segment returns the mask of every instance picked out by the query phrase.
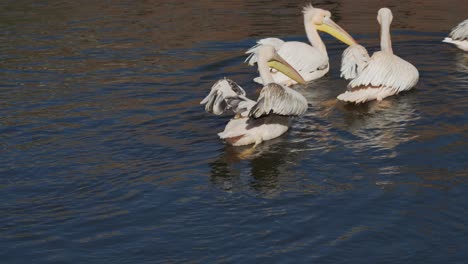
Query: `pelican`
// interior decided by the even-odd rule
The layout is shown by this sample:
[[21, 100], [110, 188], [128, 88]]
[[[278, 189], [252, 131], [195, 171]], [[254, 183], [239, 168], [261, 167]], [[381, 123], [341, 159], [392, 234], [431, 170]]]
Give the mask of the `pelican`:
[[393, 54], [390, 33], [390, 25], [393, 19], [392, 12], [387, 8], [382, 8], [378, 11], [377, 20], [380, 25], [380, 37], [381, 51], [375, 52], [370, 58], [364, 47], [357, 45], [351, 45], [343, 54], [343, 59], [341, 72], [344, 77], [348, 79], [353, 79], [348, 85], [347, 91], [337, 96], [338, 100], [356, 103], [362, 103], [367, 101], [376, 100], [380, 101], [387, 97], [410, 89], [415, 86], [419, 78], [419, 71], [410, 63]]
[[236, 115], [228, 122], [223, 132], [217, 134], [228, 143], [235, 146], [254, 144], [254, 147], [264, 141], [278, 137], [287, 131], [289, 126], [290, 117], [304, 114], [308, 108], [308, 104], [306, 98], [298, 92], [290, 88], [275, 83], [268, 67], [272, 67], [290, 77], [299, 83], [305, 84], [304, 79], [282, 58], [276, 52], [272, 46], [264, 45], [258, 50], [258, 69], [263, 82], [267, 84], [263, 86], [257, 101], [252, 100], [246, 97], [246, 93], [241, 87], [231, 80], [225, 78], [218, 81], [213, 85], [209, 94], [202, 100], [200, 104], [205, 104], [205, 109], [207, 112], [219, 115], [231, 109]]
[[449, 37], [446, 37], [443, 41], [443, 42], [450, 43], [455, 45], [459, 48], [465, 51], [468, 51], [468, 19], [466, 19], [455, 27], [454, 27], [449, 35]]
[[[344, 30], [331, 19], [331, 12], [309, 5], [303, 8], [304, 23], [306, 34], [311, 45], [302, 42], [292, 41], [286, 42], [277, 38], [267, 38], [259, 40], [256, 45], [248, 50], [245, 54], [249, 54], [246, 61], [250, 65], [254, 65], [257, 61], [259, 48], [265, 45], [269, 45], [274, 47], [278, 54], [282, 57], [307, 81], [317, 79], [325, 75], [329, 70], [329, 61], [326, 47], [317, 30], [326, 32], [348, 45], [356, 44], [355, 40]], [[272, 72], [274, 82], [289, 86], [297, 82], [279, 72]], [[262, 80], [258, 77], [253, 80], [261, 84]]]

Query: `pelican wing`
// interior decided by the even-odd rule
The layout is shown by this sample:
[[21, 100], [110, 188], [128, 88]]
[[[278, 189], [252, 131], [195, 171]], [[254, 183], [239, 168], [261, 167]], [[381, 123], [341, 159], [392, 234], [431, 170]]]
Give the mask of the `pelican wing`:
[[[286, 42], [276, 51], [286, 61], [307, 81], [313, 80], [321, 77], [329, 71], [329, 65], [328, 56], [322, 53], [316, 48], [308, 44], [294, 41]], [[279, 71], [272, 71], [272, 75], [275, 83], [284, 84], [290, 82], [297, 83]], [[255, 78], [254, 81], [263, 84], [262, 79], [260, 78]]]
[[205, 104], [205, 110], [210, 113], [220, 115], [224, 113], [229, 110], [231, 110], [235, 113], [238, 113], [247, 116], [248, 112], [255, 103], [255, 101], [247, 98], [244, 90], [240, 86], [230, 79], [225, 78], [216, 82], [212, 87], [210, 92], [199, 104]]
[[[294, 69], [300, 73], [303, 78], [307, 81], [313, 80], [321, 77], [329, 71], [328, 56], [319, 51], [317, 48], [302, 42], [293, 41], [285, 42], [280, 39], [274, 38], [266, 38], [257, 42], [258, 44], [250, 49], [245, 53], [249, 54], [246, 60], [250, 65], [254, 65], [258, 59], [258, 53], [260, 46], [265, 45], [273, 46], [279, 55], [289, 63]], [[296, 83], [282, 73], [277, 71], [273, 71], [272, 74], [275, 82], [282, 84], [289, 82]], [[261, 78], [258, 77], [253, 80], [258, 83], [263, 83]]]
[[375, 52], [367, 64], [359, 75], [349, 83], [348, 90], [353, 90], [360, 89], [364, 87], [375, 87], [373, 88], [384, 87], [389, 88], [393, 90], [397, 93], [402, 91], [411, 89], [417, 82], [419, 78], [419, 74], [417, 69], [413, 65], [397, 56], [393, 54], [381, 51], [379, 52]]
[[[278, 50], [278, 54], [288, 62], [294, 69], [300, 73], [303, 78], [307, 81], [319, 78], [329, 71], [329, 65], [328, 56], [320, 52], [318, 48], [312, 46], [302, 42], [290, 41], [292, 42], [287, 42]], [[276, 81], [275, 74], [279, 73], [274, 73], [273, 76]]]
[[449, 36], [453, 39], [451, 40], [468, 40], [468, 19], [466, 19], [455, 27], [452, 30]]
[[362, 46], [358, 44], [354, 44], [345, 49], [342, 55], [341, 69], [341, 73], [340, 77], [342, 77], [348, 80], [353, 79], [360, 74], [370, 59], [370, 57], [366, 49]]
[[259, 50], [262, 45], [266, 45], [273, 46], [276, 51], [278, 51], [285, 42], [283, 40], [276, 38], [266, 38], [258, 41], [257, 40], [257, 44], [246, 51], [246, 54], [249, 54], [245, 61], [246, 63], [247, 61], [250, 66], [253, 66], [258, 60], [258, 54]]
[[308, 108], [308, 104], [306, 99], [303, 95], [296, 91], [290, 88], [274, 83], [270, 83], [265, 86], [262, 90], [258, 99], [255, 105], [250, 109], [249, 116], [252, 117], [257, 118], [271, 114], [283, 115], [288, 116], [296, 116], [304, 114]]

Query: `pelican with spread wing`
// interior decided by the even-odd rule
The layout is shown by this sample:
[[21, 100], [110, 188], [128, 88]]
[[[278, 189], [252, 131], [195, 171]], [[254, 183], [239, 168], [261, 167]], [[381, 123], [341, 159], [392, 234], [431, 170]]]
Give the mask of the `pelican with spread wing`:
[[287, 131], [289, 126], [290, 117], [302, 115], [306, 112], [308, 105], [306, 98], [298, 92], [290, 88], [275, 83], [271, 73], [269, 67], [273, 68], [283, 73], [298, 82], [304, 84], [304, 79], [286, 62], [276, 52], [273, 46], [263, 45], [258, 52], [258, 69], [264, 84], [257, 101], [247, 98], [244, 90], [234, 82], [228, 79], [222, 79], [216, 82], [211, 89], [210, 93], [200, 102], [205, 105], [205, 110], [210, 113], [220, 115], [230, 110], [236, 115], [228, 122], [223, 132], [217, 134], [229, 144], [236, 146], [255, 144], [255, 146], [264, 141], [278, 137]]
[[466, 19], [455, 27], [454, 27], [449, 35], [449, 37], [446, 37], [443, 41], [443, 42], [450, 43], [455, 45], [459, 48], [465, 51], [468, 51], [468, 19]]
[[343, 58], [341, 72], [341, 76], [353, 80], [348, 84], [347, 91], [337, 96], [337, 98], [342, 101], [357, 103], [362, 103], [373, 100], [380, 101], [387, 97], [410, 89], [415, 86], [419, 78], [419, 73], [415, 66], [399, 57], [393, 53], [390, 32], [390, 27], [393, 17], [392, 12], [387, 8], [381, 8], [378, 12], [377, 19], [381, 27], [381, 51], [375, 52], [370, 58], [364, 47], [356, 44], [347, 48], [343, 54]]
[[[325, 75], [329, 70], [329, 61], [326, 47], [317, 30], [326, 32], [348, 45], [356, 44], [355, 40], [344, 30], [331, 19], [331, 14], [329, 11], [313, 7], [309, 5], [303, 9], [305, 31], [311, 45], [302, 42], [292, 41], [286, 42], [277, 38], [267, 38], [259, 40], [255, 46], [249, 49], [246, 53], [249, 55], [245, 61], [250, 65], [254, 65], [258, 60], [258, 52], [263, 45], [269, 45], [274, 47], [278, 54], [282, 57], [307, 81], [317, 79]], [[272, 76], [275, 83], [283, 84], [288, 86], [297, 83], [293, 80], [280, 72], [273, 72]], [[255, 82], [262, 83], [262, 78], [258, 77], [254, 79]]]

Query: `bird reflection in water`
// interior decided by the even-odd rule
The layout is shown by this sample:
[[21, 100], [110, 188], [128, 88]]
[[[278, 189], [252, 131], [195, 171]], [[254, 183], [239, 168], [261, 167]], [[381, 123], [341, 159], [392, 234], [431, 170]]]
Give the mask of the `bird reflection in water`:
[[[289, 156], [294, 154], [285, 150], [284, 144], [281, 144], [283, 136], [263, 143], [257, 146], [254, 151], [248, 157], [242, 154], [247, 147], [237, 147], [226, 145], [219, 158], [210, 164], [211, 170], [211, 175], [210, 179], [212, 184], [228, 192], [239, 190], [251, 189], [257, 193], [265, 195], [273, 195], [279, 191], [279, 179], [280, 175], [289, 175], [288, 170], [287, 161]], [[244, 166], [245, 162], [248, 162], [248, 166]]]
[[[336, 140], [342, 140], [342, 136], [339, 131], [332, 131], [337, 128], [349, 132], [362, 139], [363, 143], [377, 147], [388, 148], [388, 144], [395, 146], [412, 138], [402, 138], [400, 133], [404, 131], [407, 124], [415, 120], [419, 119], [419, 115], [413, 106], [416, 90], [407, 91], [398, 96], [377, 102], [369, 102], [361, 104], [350, 104], [341, 102], [335, 99], [334, 92], [329, 89], [326, 93], [320, 93], [314, 90], [306, 91], [302, 91], [312, 107], [310, 109], [302, 119], [305, 120], [313, 120], [315, 125], [319, 126], [324, 135], [331, 137]], [[377, 138], [372, 135], [365, 135], [370, 130], [374, 130], [387, 136]], [[352, 146], [356, 146], [354, 142], [345, 142]], [[325, 126], [318, 123], [325, 121], [328, 125]], [[324, 91], [325, 88], [318, 87]], [[307, 125], [312, 126], [312, 122]], [[333, 139], [329, 137], [327, 140]]]
[[[313, 140], [309, 139], [304, 150], [311, 151], [318, 148], [325, 152], [332, 151], [336, 148], [346, 147], [356, 154], [361, 153], [372, 153], [364, 158], [366, 163], [373, 164], [372, 160], [393, 158], [398, 155], [397, 148], [400, 145], [418, 137], [418, 132], [412, 128], [420, 117], [420, 113], [416, 110], [415, 105], [417, 90], [413, 90], [379, 102], [373, 101], [358, 105], [343, 103], [330, 98], [328, 94], [324, 96], [311, 95], [305, 95], [311, 104], [316, 106], [314, 111], [309, 111], [303, 119], [314, 120], [308, 126], [316, 125]], [[381, 164], [375, 167], [373, 166], [367, 167], [375, 173], [382, 175], [398, 174], [400, 167], [391, 164], [385, 165]]]
[[393, 153], [398, 145], [416, 138], [417, 134], [411, 134], [408, 129], [412, 122], [419, 119], [419, 114], [413, 107], [411, 102], [413, 98], [408, 96], [413, 91], [408, 91], [404, 95], [399, 96], [379, 102], [371, 102], [367, 104], [356, 106], [345, 104], [341, 106], [345, 109], [343, 123], [346, 130], [359, 138], [358, 140], [345, 142], [354, 148], [364, 151], [370, 147], [383, 150], [389, 150]]
[[[286, 181], [293, 183], [298, 180], [292, 176], [290, 167], [307, 159], [313, 162], [320, 160], [317, 155], [328, 155], [334, 159], [335, 152], [344, 147], [350, 149], [354, 154], [369, 153], [366, 157], [367, 169], [380, 175], [387, 176], [400, 173], [400, 168], [397, 164], [379, 165], [373, 166], [373, 160], [393, 158], [398, 155], [397, 148], [400, 145], [418, 137], [418, 132], [411, 128], [420, 117], [420, 113], [414, 108], [417, 90], [407, 92], [379, 102], [375, 101], [357, 105], [339, 102], [335, 100], [333, 91], [321, 92], [317, 90], [300, 90], [308, 100], [310, 107], [308, 112], [302, 117], [294, 122], [292, 129], [286, 135], [274, 140], [260, 144], [251, 152], [248, 147], [234, 147], [226, 145], [217, 160], [210, 164], [211, 168], [211, 182], [216, 186], [228, 192], [244, 191], [249, 189], [267, 196], [276, 194], [288, 187]], [[380, 187], [389, 185], [386, 177], [377, 179], [376, 185]], [[300, 171], [294, 171], [294, 175], [301, 175]], [[304, 176], [311, 173], [304, 172]], [[313, 185], [317, 184], [314, 179]]]
[[[456, 56], [455, 60], [456, 62], [456, 67], [455, 67], [458, 72], [465, 73], [465, 74], [468, 73], [468, 54], [466, 53], [458, 53]], [[468, 80], [468, 75], [464, 75], [465, 78], [462, 80]]]

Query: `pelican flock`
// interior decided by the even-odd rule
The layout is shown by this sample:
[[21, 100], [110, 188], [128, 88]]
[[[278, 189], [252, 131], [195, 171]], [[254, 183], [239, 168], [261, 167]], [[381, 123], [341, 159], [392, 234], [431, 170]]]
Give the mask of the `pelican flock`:
[[446, 37], [443, 41], [443, 42], [450, 43], [455, 45], [459, 48], [465, 51], [468, 51], [468, 19], [466, 19], [455, 27], [454, 27], [449, 35], [449, 37]]
[[[244, 89], [230, 79], [224, 78], [216, 82], [209, 93], [200, 103], [204, 105], [207, 112], [219, 115], [230, 112], [234, 115], [227, 124], [223, 131], [217, 134], [228, 143], [235, 146], [254, 144], [254, 147], [264, 141], [278, 137], [287, 131], [292, 117], [303, 115], [308, 109], [307, 99], [299, 92], [289, 87], [293, 84], [304, 84], [309, 81], [320, 78], [329, 71], [329, 60], [326, 47], [319, 35], [318, 31], [326, 32], [349, 46], [343, 51], [341, 67], [341, 77], [350, 81], [345, 92], [338, 95], [337, 100], [357, 104], [375, 100], [380, 101], [387, 97], [412, 89], [417, 83], [419, 79], [419, 73], [416, 67], [393, 53], [390, 30], [393, 17], [391, 10], [387, 8], [380, 8], [377, 14], [377, 20], [380, 25], [380, 51], [375, 52], [370, 56], [365, 48], [357, 43], [349, 34], [331, 19], [331, 15], [329, 11], [309, 5], [303, 8], [304, 27], [310, 44], [294, 41], [284, 41], [278, 38], [267, 38], [259, 40], [256, 45], [247, 50], [248, 56], [246, 60], [250, 66], [257, 64], [259, 75], [254, 81], [263, 85], [257, 100], [249, 99]], [[468, 18], [454, 28], [450, 35], [442, 41], [451, 43], [463, 50], [468, 51]]]
[[[356, 103], [362, 103], [373, 100], [380, 101], [389, 96], [397, 94], [403, 91], [409, 90], [415, 86], [419, 78], [419, 73], [415, 66], [399, 57], [393, 53], [390, 32], [390, 26], [393, 19], [392, 12], [387, 8], [382, 8], [378, 11], [377, 20], [380, 25], [381, 45], [381, 51], [375, 52], [370, 59], [367, 52], [362, 46], [356, 45], [351, 46], [344, 52], [342, 66], [342, 76], [354, 79], [349, 83], [347, 91], [339, 95], [337, 99], [342, 101]], [[346, 60], [355, 60], [355, 67], [352, 62]]]
[[[278, 54], [284, 58], [306, 81], [317, 79], [325, 75], [329, 70], [329, 59], [325, 45], [317, 31], [323, 31], [333, 36], [348, 45], [352, 45], [356, 44], [355, 40], [343, 29], [331, 19], [331, 15], [330, 11], [318, 8], [314, 8], [311, 4], [303, 8], [304, 25], [307, 37], [311, 45], [302, 42], [294, 41], [286, 41], [276, 38], [267, 38], [259, 40], [256, 45], [248, 50], [245, 54], [249, 54], [246, 60], [250, 66], [258, 62], [258, 51], [264, 45], [268, 45], [274, 47]], [[284, 85], [291, 85], [297, 83], [280, 72], [273, 72], [272, 75], [275, 82]], [[255, 82], [262, 83], [262, 78], [258, 77], [254, 79]]]
[[269, 68], [269, 66], [283, 73], [299, 83], [305, 84], [304, 80], [275, 50], [273, 46], [263, 45], [258, 51], [258, 68], [260, 76], [265, 84], [263, 87], [257, 100], [255, 101], [246, 97], [246, 92], [241, 87], [231, 80], [227, 79], [223, 79], [216, 82], [211, 89], [210, 93], [200, 102], [205, 105], [205, 109], [207, 112], [219, 115], [231, 110], [236, 114], [228, 123], [223, 132], [219, 133], [219, 137], [232, 145], [237, 146], [252, 144], [258, 145], [261, 142], [275, 138], [281, 135], [287, 131], [289, 127], [290, 117], [302, 115], [306, 112], [308, 105], [306, 98], [301, 94], [291, 88], [275, 83]]

